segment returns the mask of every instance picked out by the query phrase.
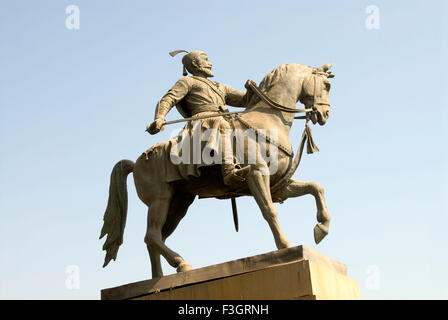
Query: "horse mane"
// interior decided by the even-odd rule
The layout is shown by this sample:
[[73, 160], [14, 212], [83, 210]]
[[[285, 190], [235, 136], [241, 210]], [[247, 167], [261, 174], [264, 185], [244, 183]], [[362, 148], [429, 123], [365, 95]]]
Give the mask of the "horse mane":
[[[283, 64], [279, 66], [274, 69], [263, 78], [259, 85], [259, 87], [263, 92], [267, 92], [275, 85], [281, 81], [285, 79], [288, 72], [301, 66], [301, 65], [294, 63], [289, 64]], [[248, 103], [248, 107], [254, 106], [260, 100], [257, 95], [253, 95]]]
[[284, 79], [286, 75], [291, 68], [291, 66], [296, 65], [294, 64], [282, 64], [274, 69], [263, 78], [259, 85], [259, 88], [265, 92], [269, 90], [282, 79]]

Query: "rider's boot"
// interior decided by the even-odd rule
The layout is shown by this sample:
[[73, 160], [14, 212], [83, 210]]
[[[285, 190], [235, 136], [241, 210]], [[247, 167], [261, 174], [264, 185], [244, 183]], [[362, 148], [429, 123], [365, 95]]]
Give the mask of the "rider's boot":
[[222, 164], [222, 172], [223, 180], [224, 184], [231, 188], [236, 188], [240, 186], [241, 186], [241, 184], [245, 182], [247, 176], [250, 170], [250, 166], [243, 167], [243, 169], [240, 165], [230, 164], [224, 164], [226, 163]]
[[234, 156], [232, 148], [231, 133], [230, 135], [229, 130], [224, 130], [220, 133], [222, 133], [223, 144], [222, 163], [221, 167], [222, 171], [222, 175], [224, 184], [233, 189], [237, 189], [237, 188], [242, 186], [246, 179], [245, 179], [248, 174], [250, 170], [250, 166], [242, 167], [238, 163], [237, 157]]

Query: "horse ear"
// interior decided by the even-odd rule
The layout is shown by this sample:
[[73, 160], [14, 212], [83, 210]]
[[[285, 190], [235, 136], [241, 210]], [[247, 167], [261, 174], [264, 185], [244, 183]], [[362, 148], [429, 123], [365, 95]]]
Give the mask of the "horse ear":
[[327, 72], [333, 65], [333, 63], [330, 63], [326, 64], [318, 68], [320, 69], [324, 72]]

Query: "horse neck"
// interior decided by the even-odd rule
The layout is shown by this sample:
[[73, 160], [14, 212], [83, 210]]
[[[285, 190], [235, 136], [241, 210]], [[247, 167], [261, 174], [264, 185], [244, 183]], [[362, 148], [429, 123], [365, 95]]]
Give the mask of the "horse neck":
[[[270, 129], [274, 128], [278, 130], [280, 135], [288, 136], [293, 123], [295, 114], [281, 111], [268, 106], [264, 101], [260, 100], [251, 107], [248, 111], [247, 117], [254, 123], [254, 127], [258, 129]], [[303, 78], [298, 76], [293, 79], [288, 81], [288, 79], [279, 82], [274, 85], [265, 92], [270, 99], [281, 105], [291, 109], [294, 109], [301, 91]]]
[[[280, 111], [267, 105], [264, 101], [260, 100], [250, 107], [240, 117], [254, 129], [276, 130], [279, 143], [287, 148], [291, 149], [291, 143], [289, 137], [291, 127], [293, 123], [295, 114]], [[296, 109], [296, 104], [302, 92], [304, 80], [309, 73], [311, 68], [296, 64], [288, 65], [288, 70], [282, 79], [278, 80], [270, 86], [261, 82], [260, 87], [270, 99], [283, 106], [292, 109]], [[269, 86], [268, 89], [264, 87]]]

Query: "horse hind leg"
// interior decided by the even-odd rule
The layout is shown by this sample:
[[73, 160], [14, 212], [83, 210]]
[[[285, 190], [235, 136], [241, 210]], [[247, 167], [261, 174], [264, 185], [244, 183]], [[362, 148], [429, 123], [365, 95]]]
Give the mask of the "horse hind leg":
[[150, 217], [150, 209], [148, 209], [148, 213], [147, 220], [148, 229], [147, 233], [145, 237], [145, 242], [147, 247], [148, 253], [150, 257], [151, 267], [152, 279], [156, 278], [161, 277], [163, 276], [163, 272], [161, 264], [160, 253], [160, 251], [154, 246], [150, 245], [149, 236], [148, 232], [150, 223], [149, 221]]
[[151, 265], [152, 279], [156, 278], [161, 277], [163, 276], [163, 272], [161, 264], [160, 253], [156, 248], [151, 248], [147, 243], [147, 248], [150, 258]]
[[[181, 220], [185, 215], [189, 207], [194, 200], [195, 199], [195, 195], [184, 193], [176, 193], [171, 201], [170, 207], [168, 213], [167, 218], [162, 228], [162, 240], [164, 244], [166, 239], [166, 238], [171, 235], [178, 225]], [[148, 244], [147, 246], [151, 261], [152, 273], [153, 277], [159, 277], [163, 276], [163, 272], [160, 259], [160, 252], [155, 249], [156, 248], [151, 249]], [[185, 269], [180, 271], [186, 271]], [[184, 269], [186, 267], [184, 264]]]
[[162, 239], [165, 243], [166, 238], [168, 238], [174, 231], [183, 217], [185, 216], [187, 212], [189, 207], [193, 202], [196, 196], [192, 194], [186, 193], [176, 193], [172, 198], [167, 218], [163, 226], [162, 231]]
[[169, 209], [172, 197], [170, 195], [169, 197], [159, 198], [152, 202], [149, 208], [148, 213], [147, 234], [146, 232], [145, 240], [149, 253], [152, 265], [152, 274], [153, 278], [161, 277], [163, 274], [160, 262], [160, 254], [164, 257], [171, 266], [177, 269], [178, 272], [182, 272], [191, 269], [191, 266], [185, 262], [179, 254], [173, 251], [164, 244], [162, 233], [162, 229], [167, 219]]

